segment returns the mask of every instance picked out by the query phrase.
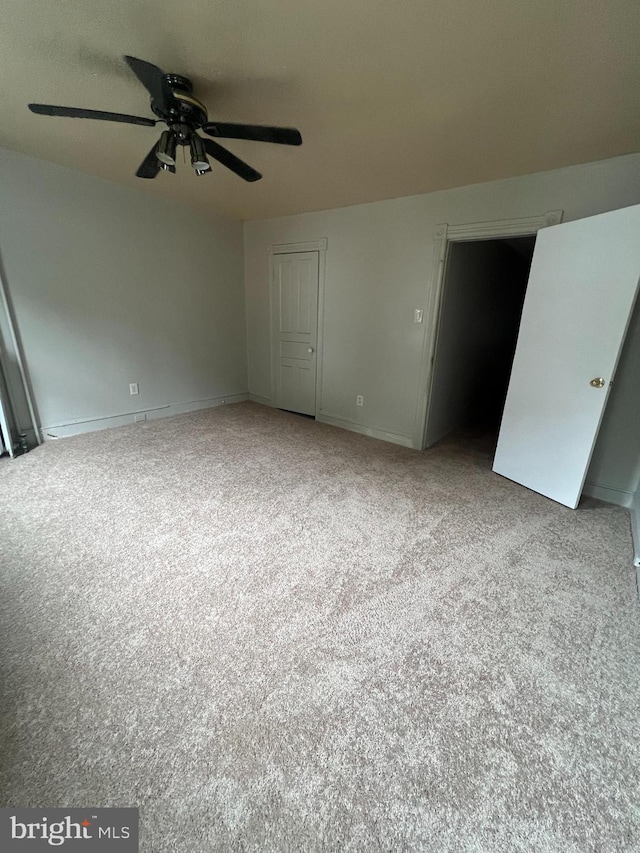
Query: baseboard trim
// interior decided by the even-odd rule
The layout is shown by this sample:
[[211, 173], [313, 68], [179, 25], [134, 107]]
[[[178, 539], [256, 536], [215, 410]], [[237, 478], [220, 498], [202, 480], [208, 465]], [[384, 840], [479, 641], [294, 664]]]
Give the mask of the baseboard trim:
[[413, 448], [413, 436], [409, 434], [399, 434], [364, 425], [360, 423], [340, 418], [324, 413], [320, 413], [315, 416], [317, 421], [361, 434], [410, 448]]
[[247, 398], [250, 401], [263, 405], [271, 407], [275, 407], [275, 405], [271, 399], [262, 396], [249, 393]]
[[586, 482], [583, 489], [583, 494], [610, 503], [626, 508], [630, 507], [634, 495], [630, 492], [594, 483]]
[[250, 396], [246, 393], [233, 394], [200, 400], [186, 401], [154, 407], [147, 409], [139, 409], [124, 413], [84, 419], [78, 419], [42, 427], [40, 432], [43, 440], [47, 441], [124, 425], [140, 421], [157, 419], [204, 409], [216, 407], [222, 405], [246, 401]]

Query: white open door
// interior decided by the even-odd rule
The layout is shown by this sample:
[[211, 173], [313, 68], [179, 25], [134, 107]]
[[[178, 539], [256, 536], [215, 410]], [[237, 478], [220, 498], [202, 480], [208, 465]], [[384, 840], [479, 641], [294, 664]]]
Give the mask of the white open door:
[[640, 205], [544, 229], [538, 233], [521, 321], [520, 329], [493, 467], [494, 471], [569, 507], [577, 506], [640, 281]]

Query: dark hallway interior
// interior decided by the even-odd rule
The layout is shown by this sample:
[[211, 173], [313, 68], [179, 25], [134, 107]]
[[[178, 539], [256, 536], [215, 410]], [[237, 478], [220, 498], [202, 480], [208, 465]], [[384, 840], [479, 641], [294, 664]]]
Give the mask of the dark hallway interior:
[[536, 236], [453, 243], [449, 250], [442, 297], [427, 429], [428, 446], [461, 426], [482, 432], [497, 434], [505, 400]]

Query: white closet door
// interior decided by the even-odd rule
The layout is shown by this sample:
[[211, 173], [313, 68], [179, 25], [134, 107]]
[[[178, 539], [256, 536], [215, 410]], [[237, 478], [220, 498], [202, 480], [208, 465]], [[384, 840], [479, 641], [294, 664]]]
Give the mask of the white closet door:
[[272, 342], [275, 378], [275, 395], [277, 407], [314, 416], [316, 412], [316, 387], [319, 255], [317, 251], [308, 252], [274, 255], [272, 261], [271, 313], [274, 338]]

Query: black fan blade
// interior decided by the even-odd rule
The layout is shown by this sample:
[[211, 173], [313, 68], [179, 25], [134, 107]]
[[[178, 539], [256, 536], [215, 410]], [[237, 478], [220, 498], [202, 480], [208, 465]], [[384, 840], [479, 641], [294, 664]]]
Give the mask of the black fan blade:
[[126, 123], [145, 126], [154, 126], [157, 122], [151, 119], [110, 112], [58, 106], [38, 104], [28, 104], [28, 108], [34, 113], [42, 115], [92, 119]]
[[156, 66], [143, 60], [130, 56], [123, 56], [126, 62], [150, 94], [154, 102], [156, 108], [162, 113], [167, 112], [171, 109], [174, 100], [171, 89], [166, 81], [164, 72]]
[[202, 129], [208, 134], [215, 137], [258, 141], [297, 146], [302, 144], [302, 138], [300, 133], [297, 129], [289, 128], [211, 122], [204, 125]]
[[211, 140], [207, 139], [203, 139], [204, 145], [206, 150], [209, 155], [235, 173], [246, 181], [251, 182], [261, 179], [262, 175], [230, 152]]
[[150, 179], [156, 177], [159, 172], [161, 167], [156, 155], [157, 144], [156, 142], [140, 165], [136, 173], [137, 177]]

